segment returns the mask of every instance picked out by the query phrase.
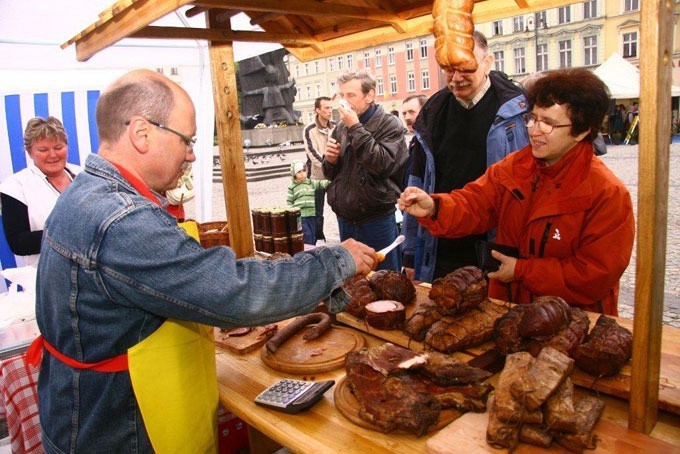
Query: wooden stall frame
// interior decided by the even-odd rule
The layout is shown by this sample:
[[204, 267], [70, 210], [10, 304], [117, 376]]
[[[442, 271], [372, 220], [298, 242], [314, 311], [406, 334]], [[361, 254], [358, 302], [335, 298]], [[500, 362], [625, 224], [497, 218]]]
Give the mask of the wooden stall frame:
[[[432, 0], [367, 0], [344, 3], [340, 0], [327, 3], [323, 0], [152, 0], [120, 0], [102, 13], [99, 20], [62, 45], [66, 47], [75, 43], [77, 59], [83, 61], [120, 40], [128, 37], [202, 39], [210, 40], [211, 66], [226, 205], [230, 226], [230, 241], [238, 257], [253, 255], [252, 236], [238, 111], [232, 41], [280, 42], [301, 61], [333, 55], [364, 47], [373, 46], [430, 33], [432, 29]], [[672, 37], [675, 1], [646, 0], [642, 2], [640, 61], [641, 76], [639, 166], [638, 220], [632, 396], [630, 402], [629, 427], [648, 434], [654, 426], [657, 415], [662, 314], [663, 309], [669, 157]], [[265, 30], [259, 34], [229, 30], [214, 11], [208, 13], [207, 29], [178, 29], [150, 26], [155, 20], [188, 5], [194, 5], [186, 14], [193, 15], [213, 9], [231, 14], [243, 11]], [[482, 0], [475, 3], [472, 19], [478, 23], [511, 16], [520, 12], [524, 14], [571, 4], [574, 0]]]

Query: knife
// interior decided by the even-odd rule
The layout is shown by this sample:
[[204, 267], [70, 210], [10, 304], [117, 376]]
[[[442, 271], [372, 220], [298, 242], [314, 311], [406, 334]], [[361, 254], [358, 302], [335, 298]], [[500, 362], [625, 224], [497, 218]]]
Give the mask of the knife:
[[377, 252], [378, 260], [380, 262], [384, 261], [385, 258], [387, 254], [399, 245], [405, 240], [405, 236], [403, 235], [399, 235], [391, 244]]

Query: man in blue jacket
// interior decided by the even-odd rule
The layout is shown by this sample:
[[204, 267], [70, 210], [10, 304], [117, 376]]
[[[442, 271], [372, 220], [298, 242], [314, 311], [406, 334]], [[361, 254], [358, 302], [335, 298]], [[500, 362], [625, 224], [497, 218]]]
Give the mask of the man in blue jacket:
[[[414, 125], [416, 140], [408, 185], [421, 188], [429, 193], [450, 192], [481, 176], [487, 168], [512, 152], [521, 149], [529, 143], [528, 134], [522, 118], [527, 111], [527, 104], [522, 88], [510, 81], [504, 73], [492, 71], [493, 55], [489, 53], [487, 40], [482, 33], [474, 31], [475, 46], [474, 52], [478, 65], [477, 70], [472, 72], [452, 71], [443, 70], [447, 80], [447, 87], [434, 94], [423, 107]], [[403, 233], [406, 237], [403, 253], [403, 263], [409, 277], [429, 282], [463, 266], [476, 265], [475, 242], [480, 239], [486, 239], [487, 235], [476, 235], [454, 239], [432, 237], [412, 216], [404, 214]]]

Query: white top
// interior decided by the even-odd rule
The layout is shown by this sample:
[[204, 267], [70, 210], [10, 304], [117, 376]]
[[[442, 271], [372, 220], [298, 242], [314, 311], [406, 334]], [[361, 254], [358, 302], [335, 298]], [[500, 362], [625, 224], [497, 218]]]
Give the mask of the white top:
[[[45, 222], [55, 205], [60, 193], [48, 180], [46, 175], [31, 163], [28, 167], [8, 177], [0, 186], [1, 192], [17, 200], [27, 206], [31, 231], [43, 230]], [[18, 267], [29, 266], [37, 267], [39, 254], [24, 256], [15, 256]], [[66, 166], [73, 175], [77, 175], [82, 169], [76, 165], [67, 164]]]

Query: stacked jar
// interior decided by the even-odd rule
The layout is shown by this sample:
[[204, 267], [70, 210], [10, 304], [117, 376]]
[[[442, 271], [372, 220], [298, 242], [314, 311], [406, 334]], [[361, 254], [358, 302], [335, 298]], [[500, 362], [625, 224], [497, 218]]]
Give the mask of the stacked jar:
[[299, 208], [291, 207], [284, 208], [261, 208], [252, 210], [254, 237], [256, 250], [267, 253], [285, 252], [292, 255], [304, 250], [304, 246], [301, 222], [301, 213]]
[[268, 253], [274, 253], [272, 230], [271, 209], [267, 208], [263, 208], [259, 210], [261, 217], [262, 243], [262, 247], [261, 251]]

